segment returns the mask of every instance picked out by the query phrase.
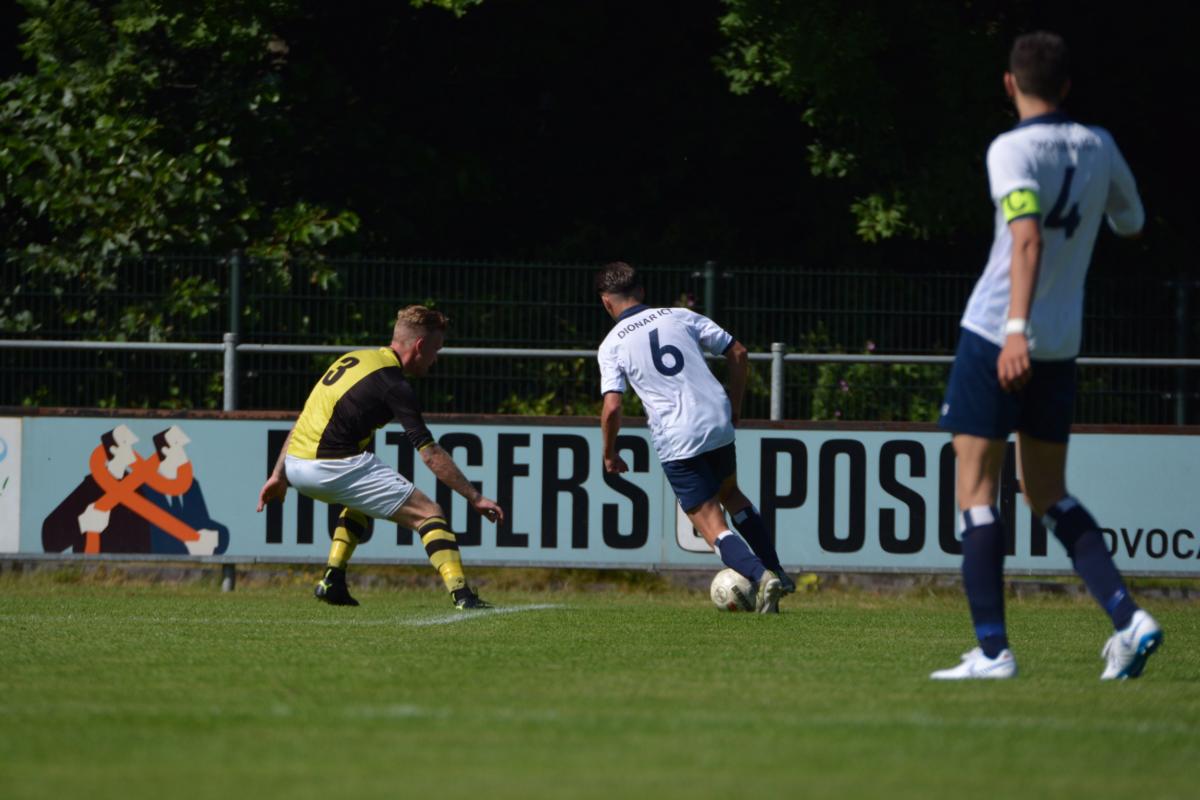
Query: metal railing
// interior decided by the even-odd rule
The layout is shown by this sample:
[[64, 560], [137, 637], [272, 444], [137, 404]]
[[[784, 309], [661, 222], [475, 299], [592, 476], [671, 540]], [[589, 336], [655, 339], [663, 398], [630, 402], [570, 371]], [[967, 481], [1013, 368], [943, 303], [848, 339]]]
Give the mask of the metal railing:
[[[295, 345], [239, 342], [236, 333], [224, 333], [222, 343], [201, 342], [178, 343], [0, 339], [0, 350], [48, 350], [215, 353], [222, 353], [223, 411], [239, 410], [238, 389], [241, 380], [240, 355], [245, 354], [323, 354], [340, 355], [353, 347], [346, 345]], [[880, 367], [905, 364], [949, 366], [954, 358], [948, 355], [884, 354], [787, 353], [787, 344], [774, 342], [769, 352], [750, 352], [750, 362], [770, 362], [769, 397], [769, 420], [786, 419], [785, 400], [787, 394], [786, 365], [867, 364]], [[597, 350], [588, 349], [497, 348], [447, 347], [440, 351], [441, 356], [453, 358], [460, 357], [541, 359], [558, 360], [595, 359]], [[1179, 369], [1188, 370], [1200, 367], [1200, 359], [1109, 357], [1082, 357], [1077, 360], [1079, 367]], [[1185, 424], [1187, 419], [1177, 418], [1174, 424]]]
[[[228, 385], [211, 344], [199, 348], [186, 342], [215, 342], [227, 331], [254, 345], [238, 345], [237, 405], [241, 408], [288, 409], [300, 403], [325, 365], [324, 353], [372, 345], [388, 333], [397, 308], [411, 302], [433, 303], [452, 317], [449, 358], [421, 383], [428, 407], [476, 413], [577, 413], [599, 398], [598, 372], [585, 355], [607, 333], [610, 322], [591, 291], [593, 265], [428, 259], [334, 259], [280, 270], [234, 254], [156, 257], [82, 272], [78, 280], [54, 282], [12, 260], [0, 263], [0, 341], [135, 340], [174, 344], [157, 353], [106, 347], [0, 351], [0, 405], [220, 408]], [[795, 419], [932, 419], [940, 403], [963, 304], [975, 275], [744, 266], [710, 261], [692, 265], [641, 265], [651, 303], [690, 306], [713, 318], [753, 351], [765, 352], [778, 340], [812, 359], [784, 359], [782, 414]], [[1200, 318], [1189, 315], [1200, 286], [1194, 279], [1104, 274], [1102, 263], [1094, 271], [1085, 300], [1084, 352], [1091, 356], [1184, 359], [1200, 353]], [[1082, 360], [1077, 417], [1083, 423], [1163, 424], [1200, 421], [1200, 386], [1189, 369]], [[762, 369], [751, 374], [745, 408], [747, 417], [768, 417], [771, 407], [770, 379]], [[553, 346], [574, 356], [518, 357], [518, 353]], [[882, 352], [932, 357], [887, 361]]]

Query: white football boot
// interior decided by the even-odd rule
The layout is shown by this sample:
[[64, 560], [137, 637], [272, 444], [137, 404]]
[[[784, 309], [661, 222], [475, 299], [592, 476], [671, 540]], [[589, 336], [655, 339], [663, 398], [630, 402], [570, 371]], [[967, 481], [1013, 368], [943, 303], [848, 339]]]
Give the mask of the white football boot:
[[1155, 652], [1163, 642], [1163, 633], [1160, 626], [1148, 613], [1140, 609], [1134, 613], [1130, 623], [1126, 628], [1113, 634], [1107, 641], [1102, 650], [1101, 656], [1106, 662], [1106, 666], [1101, 676], [1101, 680], [1136, 678], [1141, 675], [1149, 656]]
[[781, 580], [775, 573], [766, 569], [759, 580], [756, 598], [755, 609], [757, 613], [766, 614], [779, 613], [779, 601], [783, 594], [783, 589]]
[[934, 680], [995, 679], [1005, 679], [1015, 677], [1017, 673], [1017, 665], [1011, 650], [1006, 648], [999, 653], [995, 659], [988, 658], [979, 646], [962, 655], [960, 664], [951, 668], [936, 671], [930, 674], [930, 678]]

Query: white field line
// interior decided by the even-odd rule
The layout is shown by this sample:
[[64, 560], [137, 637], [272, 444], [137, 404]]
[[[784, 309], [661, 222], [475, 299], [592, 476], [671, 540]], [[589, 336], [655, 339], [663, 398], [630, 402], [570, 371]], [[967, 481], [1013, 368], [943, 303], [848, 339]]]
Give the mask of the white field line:
[[[159, 625], [195, 625], [262, 626], [267, 625], [290, 626], [370, 627], [393, 626], [425, 627], [522, 612], [566, 608], [564, 604], [531, 604], [466, 611], [456, 611], [441, 615], [411, 619], [399, 618], [377, 619], [291, 619], [269, 618], [157, 616], [151, 615], [103, 616], [104, 622]], [[34, 613], [30, 614], [0, 614], [0, 622], [65, 622], [88, 623], [95, 621], [98, 617], [81, 614], [64, 614], [60, 615]]]
[[415, 627], [449, 624], [483, 618], [489, 616], [517, 613], [528, 611], [555, 609], [565, 607], [560, 604], [533, 604], [522, 606], [500, 607], [489, 609], [482, 609], [467, 611], [459, 611], [434, 617], [421, 618], [412, 620], [405, 620], [401, 624]]

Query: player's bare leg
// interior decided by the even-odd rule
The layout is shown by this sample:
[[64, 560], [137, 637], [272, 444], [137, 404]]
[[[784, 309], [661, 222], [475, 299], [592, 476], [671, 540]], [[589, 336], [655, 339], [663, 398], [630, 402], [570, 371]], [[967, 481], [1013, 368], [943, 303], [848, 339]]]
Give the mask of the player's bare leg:
[[1043, 516], [1052, 505], [1067, 496], [1065, 473], [1067, 458], [1067, 444], [1041, 440], [1019, 432], [1016, 447], [1020, 485], [1025, 501], [1038, 516]]
[[977, 506], [990, 506], [996, 502], [1000, 476], [1006, 454], [1007, 446], [1005, 441], [995, 440], [964, 434], [957, 434], [952, 438], [957, 461], [956, 494], [960, 510], [964, 511]]
[[486, 608], [491, 606], [471, 590], [466, 581], [456, 536], [450, 529], [443, 509], [420, 490], [414, 488], [412, 493], [390, 518], [401, 525], [417, 531], [431, 563], [439, 573], [456, 607], [462, 609]]
[[768, 569], [742, 539], [729, 530], [723, 510], [716, 496], [687, 511], [690, 520], [700, 534], [719, 554], [724, 564], [753, 582], [758, 587], [756, 609], [760, 613], [777, 613], [779, 599], [782, 595], [782, 584], [776, 573]]
[[1067, 443], [1041, 440], [1021, 432], [1018, 436], [1018, 454], [1023, 490], [1028, 503], [1065, 547], [1074, 567], [1097, 602], [1111, 618], [1115, 631], [1103, 647], [1101, 654], [1106, 663], [1101, 679], [1139, 678], [1148, 659], [1162, 643], [1163, 633], [1157, 622], [1134, 602], [1108, 551], [1096, 521], [1079, 501], [1068, 494], [1065, 479]]

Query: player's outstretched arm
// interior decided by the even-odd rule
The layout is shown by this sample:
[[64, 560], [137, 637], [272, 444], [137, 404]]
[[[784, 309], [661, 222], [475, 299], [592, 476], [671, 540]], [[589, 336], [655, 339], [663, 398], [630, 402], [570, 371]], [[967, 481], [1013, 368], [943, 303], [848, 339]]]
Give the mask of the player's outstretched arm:
[[628, 467], [618, 453], [616, 449], [617, 435], [620, 429], [621, 419], [622, 394], [614, 391], [605, 394], [601, 411], [601, 422], [605, 471], [612, 473], [622, 473], [628, 471]]
[[504, 510], [495, 502], [485, 497], [471, 484], [446, 451], [435, 442], [419, 451], [424, 463], [440, 481], [465, 498], [473, 509], [491, 522], [504, 523]]
[[257, 512], [262, 512], [268, 502], [277, 500], [282, 501], [286, 496], [286, 492], [289, 484], [286, 477], [285, 468], [285, 457], [295, 428], [292, 429], [282, 447], [273, 470], [260, 492], [257, 508]]

